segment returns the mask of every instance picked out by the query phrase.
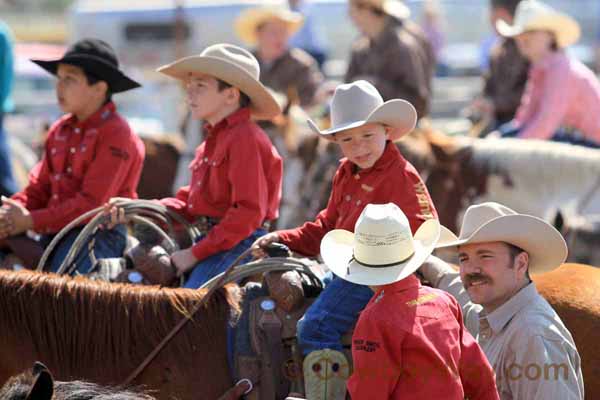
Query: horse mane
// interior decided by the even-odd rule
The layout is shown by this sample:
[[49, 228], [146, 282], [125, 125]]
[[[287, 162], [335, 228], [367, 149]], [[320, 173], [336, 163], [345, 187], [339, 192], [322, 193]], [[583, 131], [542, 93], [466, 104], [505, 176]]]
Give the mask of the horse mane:
[[[181, 319], [189, 316], [190, 309], [205, 296], [206, 291], [141, 286], [93, 281], [83, 277], [72, 278], [63, 276], [25, 271], [16, 272], [0, 271], [0, 355], [4, 345], [7, 349], [32, 348], [33, 354], [24, 355], [42, 361], [58, 374], [58, 379], [69, 380], [83, 377], [102, 376], [98, 382], [116, 384], [132, 371]], [[174, 369], [185, 368], [186, 360], [200, 346], [215, 354], [222, 354], [226, 326], [234, 312], [238, 311], [236, 291], [230, 286], [218, 290], [203, 308], [196, 313], [193, 319], [171, 341], [159, 355], [174, 360]]]

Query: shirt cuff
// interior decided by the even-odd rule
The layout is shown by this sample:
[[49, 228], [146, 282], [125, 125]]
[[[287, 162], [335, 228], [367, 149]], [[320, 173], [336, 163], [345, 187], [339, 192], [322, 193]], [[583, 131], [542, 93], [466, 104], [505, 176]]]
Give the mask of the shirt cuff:
[[201, 261], [213, 254], [210, 251], [209, 247], [207, 244], [205, 239], [203, 239], [192, 246], [192, 253], [197, 260], [197, 261]]

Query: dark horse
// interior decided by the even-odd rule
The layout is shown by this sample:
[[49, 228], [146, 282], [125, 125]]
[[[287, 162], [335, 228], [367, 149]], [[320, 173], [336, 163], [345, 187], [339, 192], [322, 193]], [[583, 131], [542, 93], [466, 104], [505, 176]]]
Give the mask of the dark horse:
[[[115, 284], [41, 273], [0, 271], [0, 383], [28, 368], [38, 360], [48, 366], [59, 380], [67, 381], [80, 379], [111, 386], [120, 385], [181, 319], [188, 315], [188, 311], [203, 298], [205, 292], [189, 290]], [[156, 392], [157, 399], [216, 399], [233, 386], [226, 356], [226, 325], [237, 310], [236, 287], [227, 287], [218, 290], [212, 298], [170, 342], [132, 383]]]

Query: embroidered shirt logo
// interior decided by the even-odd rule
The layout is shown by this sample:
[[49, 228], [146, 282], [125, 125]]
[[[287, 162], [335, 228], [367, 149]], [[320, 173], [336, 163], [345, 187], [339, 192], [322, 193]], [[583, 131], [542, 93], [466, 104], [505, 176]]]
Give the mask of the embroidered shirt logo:
[[425, 303], [438, 297], [438, 295], [432, 293], [427, 295], [419, 296], [418, 298], [411, 300], [407, 302], [406, 303], [407, 306], [414, 307]]

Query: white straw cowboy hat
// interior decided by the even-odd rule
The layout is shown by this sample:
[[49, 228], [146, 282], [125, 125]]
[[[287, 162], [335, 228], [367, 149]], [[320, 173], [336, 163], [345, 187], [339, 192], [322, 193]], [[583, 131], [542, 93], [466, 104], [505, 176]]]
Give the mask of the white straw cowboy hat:
[[257, 29], [263, 24], [271, 20], [277, 20], [286, 24], [289, 34], [292, 35], [300, 29], [304, 22], [304, 18], [301, 14], [281, 5], [278, 6], [275, 5], [271, 6], [250, 8], [243, 11], [236, 19], [234, 24], [236, 33], [240, 39], [250, 46], [257, 45]]
[[518, 4], [512, 26], [502, 20], [496, 21], [496, 27], [498, 31], [502, 36], [511, 37], [517, 36], [528, 31], [549, 31], [554, 33], [558, 47], [563, 48], [575, 43], [580, 38], [580, 26], [574, 19], [537, 0], [523, 0]]
[[357, 284], [375, 286], [389, 284], [403, 279], [415, 272], [432, 252], [440, 234], [440, 223], [435, 219], [427, 220], [422, 224], [413, 237], [408, 219], [398, 206], [392, 203], [386, 204], [368, 204], [363, 210], [355, 226], [355, 233], [341, 229], [332, 230], [325, 235], [321, 242], [320, 251], [324, 262], [333, 273], [346, 280]]
[[556, 229], [540, 218], [528, 215], [520, 214], [505, 206], [494, 202], [488, 202], [471, 206], [465, 212], [459, 238], [442, 225], [440, 239], [437, 244], [436, 248], [457, 246], [474, 243], [495, 242], [506, 242], [521, 248], [529, 254], [529, 270], [533, 273], [546, 272], [554, 269], [564, 262], [567, 256], [567, 246], [562, 236]]
[[382, 11], [386, 14], [395, 18], [400, 19], [406, 19], [410, 17], [411, 12], [409, 8], [401, 1], [397, 0], [350, 0], [354, 3], [368, 4]]
[[240, 47], [229, 44], [216, 44], [206, 48], [203, 52], [198, 55], [183, 58], [157, 69], [157, 71], [180, 80], [187, 80], [190, 73], [201, 73], [217, 78], [237, 88], [249, 97], [251, 102], [250, 108], [255, 119], [270, 119], [281, 113], [281, 109], [273, 96], [259, 80], [260, 68], [257, 60], [251, 53]]
[[331, 115], [332, 127], [322, 132], [312, 120], [307, 121], [312, 130], [326, 139], [333, 140], [333, 134], [372, 123], [379, 123], [393, 128], [390, 134], [390, 140], [397, 140], [414, 129], [417, 119], [417, 114], [414, 106], [405, 100], [395, 99], [384, 102], [376, 88], [370, 82], [361, 80], [350, 83], [339, 85], [335, 91], [331, 103]]

